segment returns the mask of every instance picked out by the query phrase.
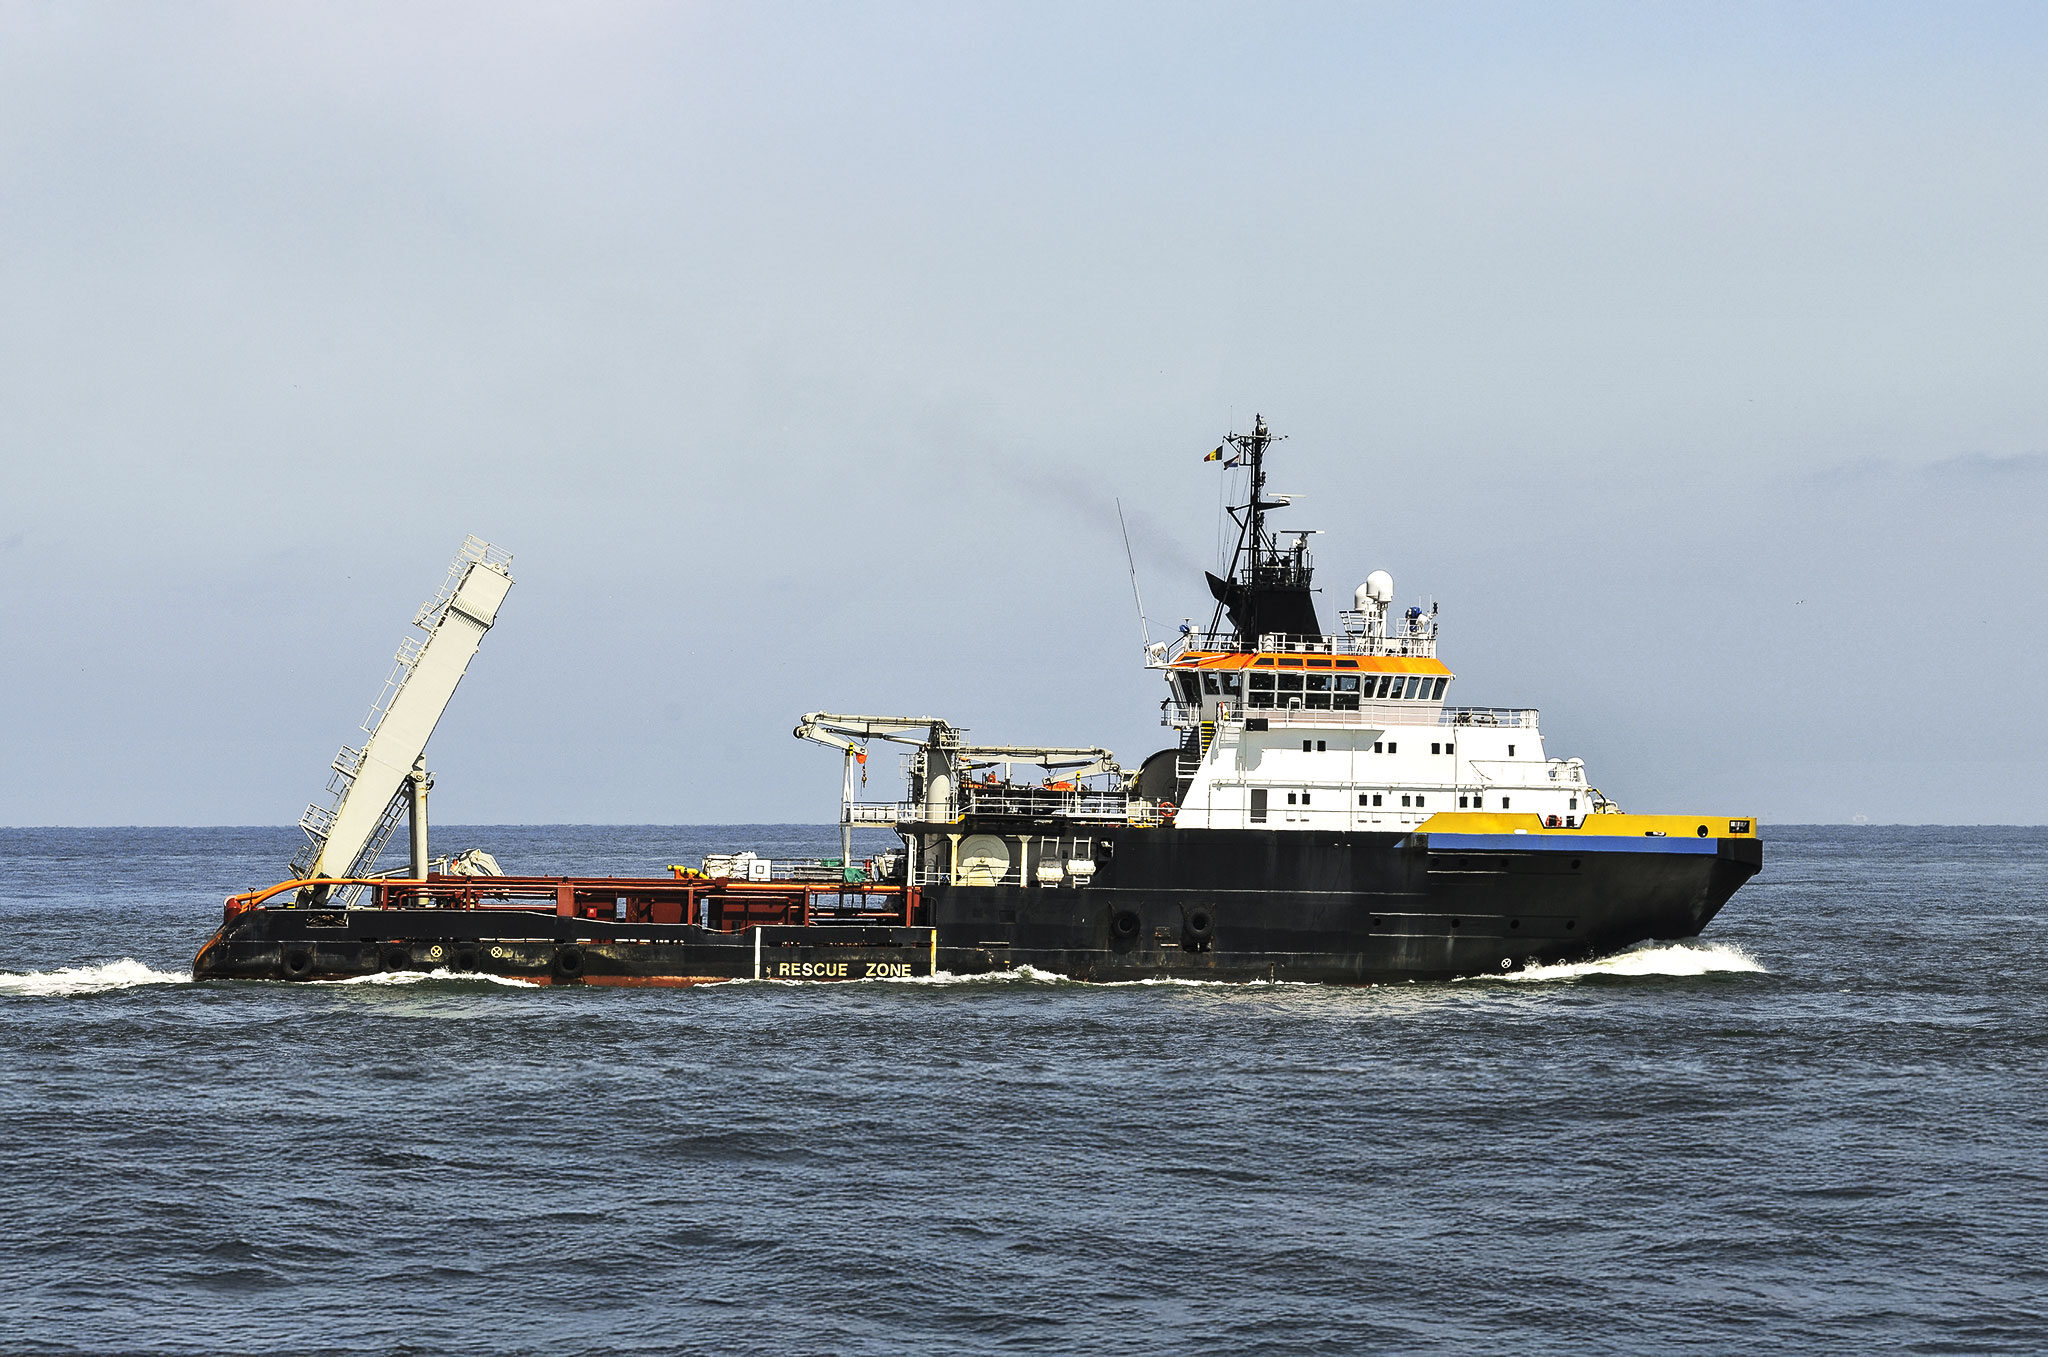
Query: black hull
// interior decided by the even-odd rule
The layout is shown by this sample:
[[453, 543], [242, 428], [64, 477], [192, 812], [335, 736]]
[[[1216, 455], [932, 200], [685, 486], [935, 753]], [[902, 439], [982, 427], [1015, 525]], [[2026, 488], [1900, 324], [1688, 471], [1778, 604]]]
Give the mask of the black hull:
[[1027, 967], [1079, 980], [1118, 981], [1164, 978], [1379, 983], [1492, 974], [1608, 953], [1645, 941], [1695, 937], [1762, 862], [1762, 841], [1750, 837], [1703, 840], [1147, 829], [1112, 829], [1096, 841], [1097, 876], [1081, 886], [937, 885], [924, 887], [913, 927], [826, 923], [723, 932], [691, 925], [630, 924], [514, 911], [253, 909], [228, 921], [194, 963], [199, 979], [336, 979], [396, 970], [472, 971], [550, 984], [681, 985], [739, 979], [835, 980], [982, 973]]
[[542, 985], [678, 986], [746, 979], [809, 981], [912, 978], [932, 974], [935, 956], [931, 929], [851, 924], [769, 925], [729, 934], [690, 925], [626, 925], [518, 911], [387, 909], [329, 912], [287, 908], [250, 910], [225, 923], [195, 959], [195, 979], [344, 980], [400, 972], [449, 972], [500, 976]]
[[1160, 829], [1115, 833], [1092, 884], [1076, 888], [934, 886], [924, 896], [943, 951], [950, 942], [1072, 978], [1103, 981], [1170, 977], [1368, 983], [1490, 974], [1610, 953], [1644, 941], [1694, 938], [1762, 863], [1762, 841], [1751, 838], [1615, 847], [1589, 840], [1525, 848], [1493, 846], [1489, 836], [1392, 834]]

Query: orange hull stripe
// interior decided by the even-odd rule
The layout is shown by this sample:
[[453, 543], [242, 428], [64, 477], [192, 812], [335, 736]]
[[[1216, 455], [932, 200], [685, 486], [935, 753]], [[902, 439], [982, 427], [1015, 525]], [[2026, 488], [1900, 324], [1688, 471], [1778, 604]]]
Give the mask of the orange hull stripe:
[[1254, 668], [1296, 671], [1381, 673], [1449, 675], [1453, 672], [1441, 661], [1433, 658], [1361, 656], [1316, 656], [1312, 658], [1329, 662], [1310, 665], [1307, 656], [1296, 654], [1262, 654], [1190, 652], [1175, 660], [1170, 667], [1176, 670], [1234, 670]]

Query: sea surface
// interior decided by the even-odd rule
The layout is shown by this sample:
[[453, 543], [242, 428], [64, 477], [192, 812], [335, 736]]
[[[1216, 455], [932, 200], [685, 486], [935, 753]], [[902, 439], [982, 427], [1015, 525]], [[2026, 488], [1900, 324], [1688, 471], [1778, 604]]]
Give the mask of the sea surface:
[[[318, 985], [190, 983], [189, 963], [228, 893], [279, 879], [299, 836], [292, 829], [0, 829], [0, 1349], [8, 1352], [631, 1353], [2034, 1353], [2048, 1352], [2048, 829], [1768, 828], [1767, 866], [1698, 941], [1501, 979], [1349, 989], [1294, 985], [1081, 985], [1035, 978], [557, 991], [446, 976]], [[829, 826], [442, 828], [437, 848], [488, 847], [514, 872], [654, 874], [714, 849], [836, 852]]]

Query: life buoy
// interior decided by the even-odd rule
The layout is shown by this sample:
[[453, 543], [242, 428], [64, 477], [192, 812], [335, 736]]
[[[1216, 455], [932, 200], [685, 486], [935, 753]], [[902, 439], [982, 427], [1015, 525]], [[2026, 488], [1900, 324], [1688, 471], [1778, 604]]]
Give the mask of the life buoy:
[[554, 966], [557, 973], [564, 977], [574, 977], [582, 974], [585, 960], [583, 950], [578, 946], [571, 944], [557, 948], [554, 958]]
[[313, 959], [310, 952], [303, 948], [292, 948], [285, 952], [283, 958], [283, 969], [287, 978], [295, 980], [304, 979], [312, 973]]
[[1163, 821], [1172, 822], [1177, 814], [1178, 807], [1172, 801], [1161, 801], [1159, 805], [1159, 812]]

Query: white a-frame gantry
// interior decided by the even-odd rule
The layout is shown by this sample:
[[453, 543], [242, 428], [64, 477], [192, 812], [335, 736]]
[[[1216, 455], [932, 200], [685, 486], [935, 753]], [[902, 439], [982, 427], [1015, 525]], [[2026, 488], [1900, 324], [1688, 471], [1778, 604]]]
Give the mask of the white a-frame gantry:
[[[510, 555], [473, 536], [466, 539], [437, 597], [423, 605], [412, 624], [426, 634], [424, 641], [410, 636], [401, 644], [380, 698], [361, 726], [369, 738], [360, 751], [345, 747], [333, 762], [329, 805], [310, 805], [299, 823], [310, 841], [291, 865], [298, 879], [361, 877], [370, 873], [396, 825], [412, 803], [415, 775], [425, 778], [421, 762], [425, 746], [513, 582], [509, 572]], [[351, 902], [361, 887], [344, 890]]]

